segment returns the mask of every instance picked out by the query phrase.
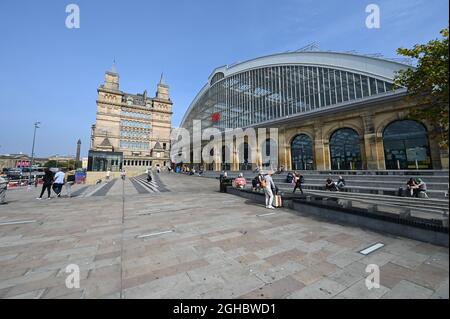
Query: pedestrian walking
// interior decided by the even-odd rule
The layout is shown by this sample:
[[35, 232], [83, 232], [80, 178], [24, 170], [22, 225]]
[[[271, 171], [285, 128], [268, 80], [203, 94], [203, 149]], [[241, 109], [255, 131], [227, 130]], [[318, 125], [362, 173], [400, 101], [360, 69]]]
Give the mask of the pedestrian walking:
[[147, 175], [147, 182], [150, 182], [148, 183], [152, 182], [152, 177], [151, 170], [148, 170]]
[[0, 205], [5, 205], [7, 204], [6, 199], [6, 194], [8, 182], [7, 179], [2, 176], [0, 176]]
[[304, 183], [304, 179], [303, 175], [300, 174], [296, 172], [294, 172], [294, 178], [293, 176], [294, 186], [293, 192], [294, 194], [297, 189], [301, 190], [300, 191], [302, 195], [303, 194], [302, 185]]
[[124, 181], [126, 177], [126, 173], [125, 169], [121, 169], [120, 173], [122, 181], [123, 179]]
[[44, 173], [43, 180], [43, 184], [40, 196], [36, 199], [41, 200], [44, 194], [46, 190], [48, 194], [48, 199], [51, 199], [51, 188], [53, 183], [54, 177], [53, 173], [49, 168], [45, 168]]
[[66, 173], [65, 183], [66, 191], [69, 198], [71, 197], [71, 193], [72, 187], [75, 183], [75, 171], [70, 171]]
[[109, 181], [110, 179], [111, 171], [108, 169], [106, 173], [106, 180]]
[[62, 187], [63, 189], [65, 177], [65, 173], [60, 169], [55, 175], [54, 177], [53, 188], [54, 192], [56, 193], [58, 198], [61, 197]]

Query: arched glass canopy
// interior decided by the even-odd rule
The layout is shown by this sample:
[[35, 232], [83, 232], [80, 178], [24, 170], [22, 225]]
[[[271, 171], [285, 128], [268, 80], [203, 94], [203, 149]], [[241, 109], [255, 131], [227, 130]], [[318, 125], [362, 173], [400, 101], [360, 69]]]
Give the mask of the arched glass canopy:
[[[189, 128], [193, 119], [202, 120], [202, 127], [216, 127], [220, 129], [246, 127], [269, 121], [318, 110], [363, 99], [382, 94], [393, 90], [392, 82], [381, 80], [375, 77], [336, 68], [298, 65], [280, 65], [257, 68], [245, 71], [222, 78], [223, 74], [213, 76], [212, 83], [196, 100], [190, 109], [184, 121], [184, 126]], [[213, 120], [213, 115], [221, 119], [218, 121]]]

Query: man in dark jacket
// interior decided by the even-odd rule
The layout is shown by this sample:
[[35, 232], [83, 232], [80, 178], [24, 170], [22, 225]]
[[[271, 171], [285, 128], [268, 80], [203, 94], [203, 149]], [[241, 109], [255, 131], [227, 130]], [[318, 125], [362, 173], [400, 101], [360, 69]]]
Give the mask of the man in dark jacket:
[[227, 172], [223, 172], [220, 176], [219, 178], [220, 186], [220, 192], [226, 192], [226, 187], [225, 185], [228, 181]]
[[51, 172], [49, 168], [45, 168], [43, 180], [43, 184], [41, 193], [39, 197], [36, 199], [41, 200], [46, 189], [48, 193], [48, 199], [51, 199], [51, 189], [53, 182], [54, 176], [52, 172]]

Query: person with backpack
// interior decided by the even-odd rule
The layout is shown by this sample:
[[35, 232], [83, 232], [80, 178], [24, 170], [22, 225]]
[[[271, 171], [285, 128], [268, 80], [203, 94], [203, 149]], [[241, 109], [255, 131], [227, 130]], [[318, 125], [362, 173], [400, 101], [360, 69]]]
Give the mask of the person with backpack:
[[260, 186], [261, 180], [261, 175], [259, 172], [258, 174], [252, 181], [252, 185], [253, 191], [259, 191], [261, 188], [261, 184]]
[[294, 174], [293, 180], [295, 184], [293, 191], [294, 194], [297, 188], [300, 189], [301, 194], [303, 194], [302, 185], [304, 183], [304, 179], [303, 175], [300, 174], [296, 172]]
[[273, 205], [274, 197], [274, 191], [272, 190], [276, 190], [276, 187], [271, 176], [273, 175], [273, 171], [269, 171], [265, 176], [261, 176], [260, 181], [261, 188], [265, 189], [264, 190], [265, 196], [265, 207], [269, 209], [276, 209]]

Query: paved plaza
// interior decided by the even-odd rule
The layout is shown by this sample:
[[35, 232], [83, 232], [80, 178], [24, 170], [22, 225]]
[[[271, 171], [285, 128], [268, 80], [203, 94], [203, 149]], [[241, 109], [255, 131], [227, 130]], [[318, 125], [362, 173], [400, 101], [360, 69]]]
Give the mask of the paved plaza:
[[[239, 197], [218, 192], [219, 186], [216, 180], [165, 173], [155, 177], [152, 185], [147, 185], [142, 178], [112, 181], [107, 184], [92, 186], [76, 186], [73, 191], [76, 197], [37, 201], [38, 189], [21, 189], [8, 191], [9, 205], [0, 206], [0, 298], [449, 298], [449, 260], [448, 249], [412, 240], [377, 233], [354, 227], [332, 223], [286, 209], [272, 211]], [[365, 271], [368, 264], [377, 264], [380, 269], [381, 284], [379, 288], [368, 290], [364, 280], [369, 274]], [[66, 288], [66, 266], [76, 264], [80, 269], [80, 288]], [[361, 255], [359, 251], [377, 242], [382, 242], [386, 246], [367, 256]]]

